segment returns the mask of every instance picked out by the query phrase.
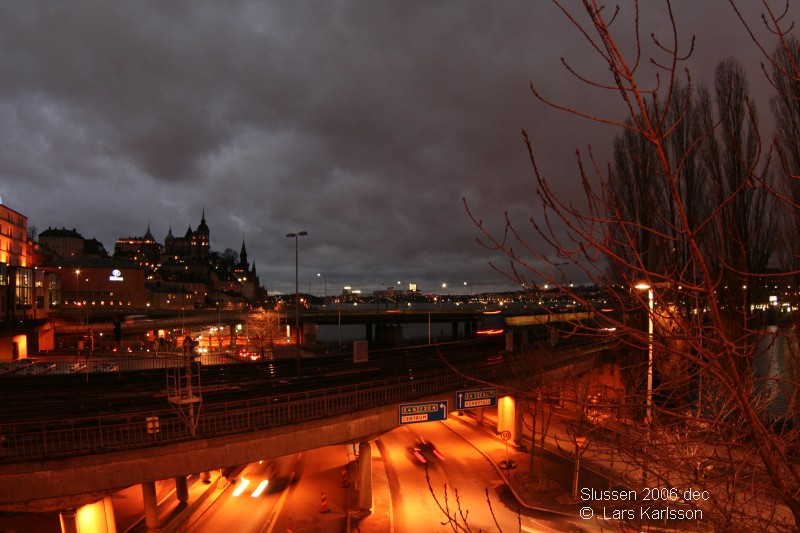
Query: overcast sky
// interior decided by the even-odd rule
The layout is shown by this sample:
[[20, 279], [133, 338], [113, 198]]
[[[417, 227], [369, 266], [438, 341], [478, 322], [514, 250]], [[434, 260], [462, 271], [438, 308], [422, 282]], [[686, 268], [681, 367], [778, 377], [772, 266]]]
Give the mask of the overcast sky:
[[[476, 243], [477, 231], [465, 213], [463, 197], [483, 220], [498, 228], [506, 209], [522, 223], [539, 211], [521, 129], [529, 131], [546, 173], [566, 196], [578, 188], [574, 151], [590, 144], [604, 157], [616, 131], [572, 118], [536, 102], [528, 86], [532, 82], [553, 99], [622, 118], [612, 95], [593, 92], [568, 76], [558, 62], [562, 56], [592, 75], [605, 75], [575, 31], [549, 2], [423, 1], [101, 1], [0, 2], [0, 192], [3, 204], [22, 213], [38, 231], [62, 226], [100, 240], [111, 253], [118, 237], [143, 235], [148, 226], [162, 244], [169, 229], [181, 236], [198, 225], [204, 207], [213, 251], [240, 250], [243, 238], [263, 284], [272, 292], [294, 291], [294, 240], [284, 237], [288, 232], [308, 231], [300, 241], [300, 287], [321, 295], [323, 274], [330, 294], [348, 285], [365, 291], [415, 282], [423, 292], [439, 291], [443, 282], [454, 292], [493, 290], [509, 284], [489, 267], [492, 255]], [[756, 53], [725, 0], [679, 0], [674, 4], [680, 30], [697, 38], [693, 67], [696, 78], [707, 80], [717, 61], [736, 54], [748, 69], [755, 92], [767, 98]], [[643, 33], [665, 28], [661, 2], [647, 1]], [[618, 23], [631, 27], [630, 11]]]

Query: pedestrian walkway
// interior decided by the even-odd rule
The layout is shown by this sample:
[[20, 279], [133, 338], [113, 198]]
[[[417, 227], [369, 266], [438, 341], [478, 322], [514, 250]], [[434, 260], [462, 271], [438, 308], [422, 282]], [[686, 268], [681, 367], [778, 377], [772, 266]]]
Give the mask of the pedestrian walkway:
[[[568, 421], [575, 418], [570, 412], [554, 412], [548, 428], [542, 462], [542, 475], [540, 480], [532, 473], [530, 452], [524, 447], [507, 443], [496, 431], [496, 408], [486, 408], [480, 420], [468, 415], [452, 416], [444, 423], [491, 460], [512, 491], [521, 506], [529, 509], [562, 514], [578, 520], [585, 519], [586, 508], [592, 508], [595, 518], [614, 508], [596, 497], [585, 497], [583, 493], [596, 494], [614, 489], [619, 491], [624, 490], [628, 481], [641, 479], [641, 471], [618, 460], [615, 464], [608, 455], [589, 446], [581, 455], [577, 481], [575, 477], [575, 442], [569, 437]], [[648, 523], [649, 531], [688, 531], [706, 533], [713, 530], [711, 526], [702, 520], [643, 519], [637, 514], [627, 524], [638, 523], [642, 526]], [[643, 501], [631, 502], [617, 502], [618, 508], [634, 511], [640, 506], [647, 506]], [[617, 521], [611, 513], [609, 522], [625, 525], [625, 520]], [[514, 468], [504, 468], [506, 464], [513, 461]], [[573, 497], [573, 490], [577, 490], [577, 498]]]
[[[501, 476], [505, 479], [521, 506], [531, 509], [547, 511], [576, 517], [581, 505], [572, 498], [572, 488], [574, 472], [574, 461], [556, 454], [548, 450], [543, 454], [540, 480], [537, 475], [539, 469], [531, 465], [531, 455], [529, 450], [504, 440], [496, 431], [496, 411], [487, 408], [482, 422], [466, 413], [451, 417], [444, 424], [457, 433], [491, 461]], [[579, 472], [579, 487], [608, 488], [608, 482], [604, 477], [584, 467]]]
[[[191, 480], [188, 486], [189, 498], [186, 503], [179, 502], [174, 498], [170, 498], [167, 503], [158, 507], [159, 523], [159, 533], [171, 533], [181, 528], [190, 516], [207, 506], [210, 498], [216, 493], [218, 493], [227, 486], [228, 481], [220, 475], [219, 471], [212, 471], [206, 481], [202, 481], [198, 478]], [[124, 533], [145, 533], [149, 531], [144, 516], [128, 529]]]
[[[393, 533], [392, 498], [387, 474], [382, 453], [381, 446], [373, 442], [372, 455], [372, 487], [373, 505], [371, 511], [358, 511], [358, 495], [356, 489], [351, 492], [351, 511], [348, 522], [348, 532], [353, 533]], [[350, 470], [355, 471], [355, 462]]]

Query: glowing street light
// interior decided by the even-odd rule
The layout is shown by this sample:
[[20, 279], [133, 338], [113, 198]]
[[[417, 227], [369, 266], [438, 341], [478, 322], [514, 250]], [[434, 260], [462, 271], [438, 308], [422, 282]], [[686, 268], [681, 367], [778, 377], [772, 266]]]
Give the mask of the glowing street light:
[[654, 305], [654, 293], [651, 285], [644, 282], [639, 282], [633, 287], [638, 290], [646, 290], [648, 294], [648, 359], [647, 382], [646, 409], [646, 421], [648, 428], [652, 419], [653, 358], [654, 339], [653, 341], [654, 325], [653, 317]]
[[[323, 305], [327, 297], [327, 281], [323, 273], [316, 273], [316, 278], [322, 278], [324, 285], [324, 290]], [[308, 293], [310, 297], [312, 294], [312, 282], [315, 276], [310, 276], [308, 283]]]

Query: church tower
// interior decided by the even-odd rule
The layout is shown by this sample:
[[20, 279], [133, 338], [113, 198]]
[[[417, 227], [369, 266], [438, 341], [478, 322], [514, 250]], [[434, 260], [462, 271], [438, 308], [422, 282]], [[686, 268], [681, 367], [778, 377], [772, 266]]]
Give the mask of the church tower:
[[248, 270], [249, 266], [247, 258], [247, 254], [244, 239], [243, 240], [240, 254], [239, 255], [240, 261], [239, 259], [240, 267], [244, 270]]
[[207, 260], [210, 255], [210, 230], [206, 222], [204, 208], [203, 206], [201, 221], [194, 234], [194, 240], [193, 244], [196, 251], [196, 258], [200, 260]]

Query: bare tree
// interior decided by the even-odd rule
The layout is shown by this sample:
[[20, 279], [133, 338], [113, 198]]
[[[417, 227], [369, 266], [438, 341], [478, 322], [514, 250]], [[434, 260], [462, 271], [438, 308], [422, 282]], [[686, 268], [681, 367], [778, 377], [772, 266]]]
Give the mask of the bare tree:
[[260, 308], [252, 310], [248, 315], [247, 320], [248, 336], [254, 340], [256, 346], [262, 359], [272, 358], [275, 345], [275, 340], [280, 336], [280, 316], [275, 311], [271, 311]]
[[[766, 359], [780, 357], [782, 348], [797, 343], [790, 329], [765, 327], [752, 319], [752, 309], [744, 290], [749, 281], [780, 280], [784, 276], [765, 272], [774, 211], [798, 212], [798, 204], [771, 187], [760, 145], [755, 110], [748, 101], [745, 77], [735, 62], [722, 63], [716, 74], [714, 114], [710, 96], [694, 100], [690, 76], [680, 66], [691, 51], [693, 41], [682, 42], [669, 1], [663, 5], [672, 24], [665, 42], [653, 34], [649, 50], [639, 35], [639, 4], [630, 5], [635, 49], [627, 55], [616, 32], [621, 10], [612, 11], [592, 0], [583, 0], [581, 15], [553, 0], [611, 74], [608, 80], [589, 80], [564, 60], [565, 66], [580, 82], [618, 97], [627, 111], [627, 119], [619, 120], [557, 104], [531, 86], [535, 98], [552, 107], [622, 129], [616, 147], [620, 164], [605, 171], [590, 150], [588, 159], [578, 152], [579, 180], [585, 194], [585, 208], [554, 193], [527, 134], [523, 130], [543, 214], [528, 221], [547, 246], [536, 245], [523, 237], [524, 228], [506, 214], [504, 232], [493, 233], [470, 211], [484, 245], [505, 254], [507, 265], [494, 267], [512, 280], [530, 285], [531, 278], [559, 286], [558, 263], [566, 258], [613, 300], [616, 313], [602, 315], [600, 327], [575, 322], [574, 327], [598, 338], [612, 338], [629, 347], [627, 359], [620, 358], [620, 368], [630, 382], [623, 408], [628, 422], [619, 425], [613, 450], [620, 459], [644, 472], [649, 486], [692, 487], [709, 497], [687, 503], [707, 510], [708, 520], [727, 531], [795, 531], [800, 520], [800, 469], [794, 460], [800, 449], [800, 436], [789, 417], [776, 421], [772, 407], [781, 388], [798, 385], [792, 376], [757, 373], [757, 366]], [[591, 310], [593, 304], [567, 285], [559, 289]], [[698, 186], [707, 195], [700, 204], [693, 198]], [[655, 68], [655, 76], [649, 79], [643, 65]], [[644, 280], [650, 290], [632, 288]]]
[[[777, 129], [775, 143], [779, 155], [782, 180], [780, 190], [794, 203], [800, 203], [800, 135], [800, 80], [798, 73], [800, 58], [800, 43], [791, 37], [787, 37], [781, 45], [777, 47], [770, 58], [772, 70], [771, 78], [778, 92], [770, 102]], [[789, 269], [800, 268], [800, 218], [796, 212], [784, 213], [784, 221], [781, 241], [788, 245], [783, 250], [782, 263]]]

